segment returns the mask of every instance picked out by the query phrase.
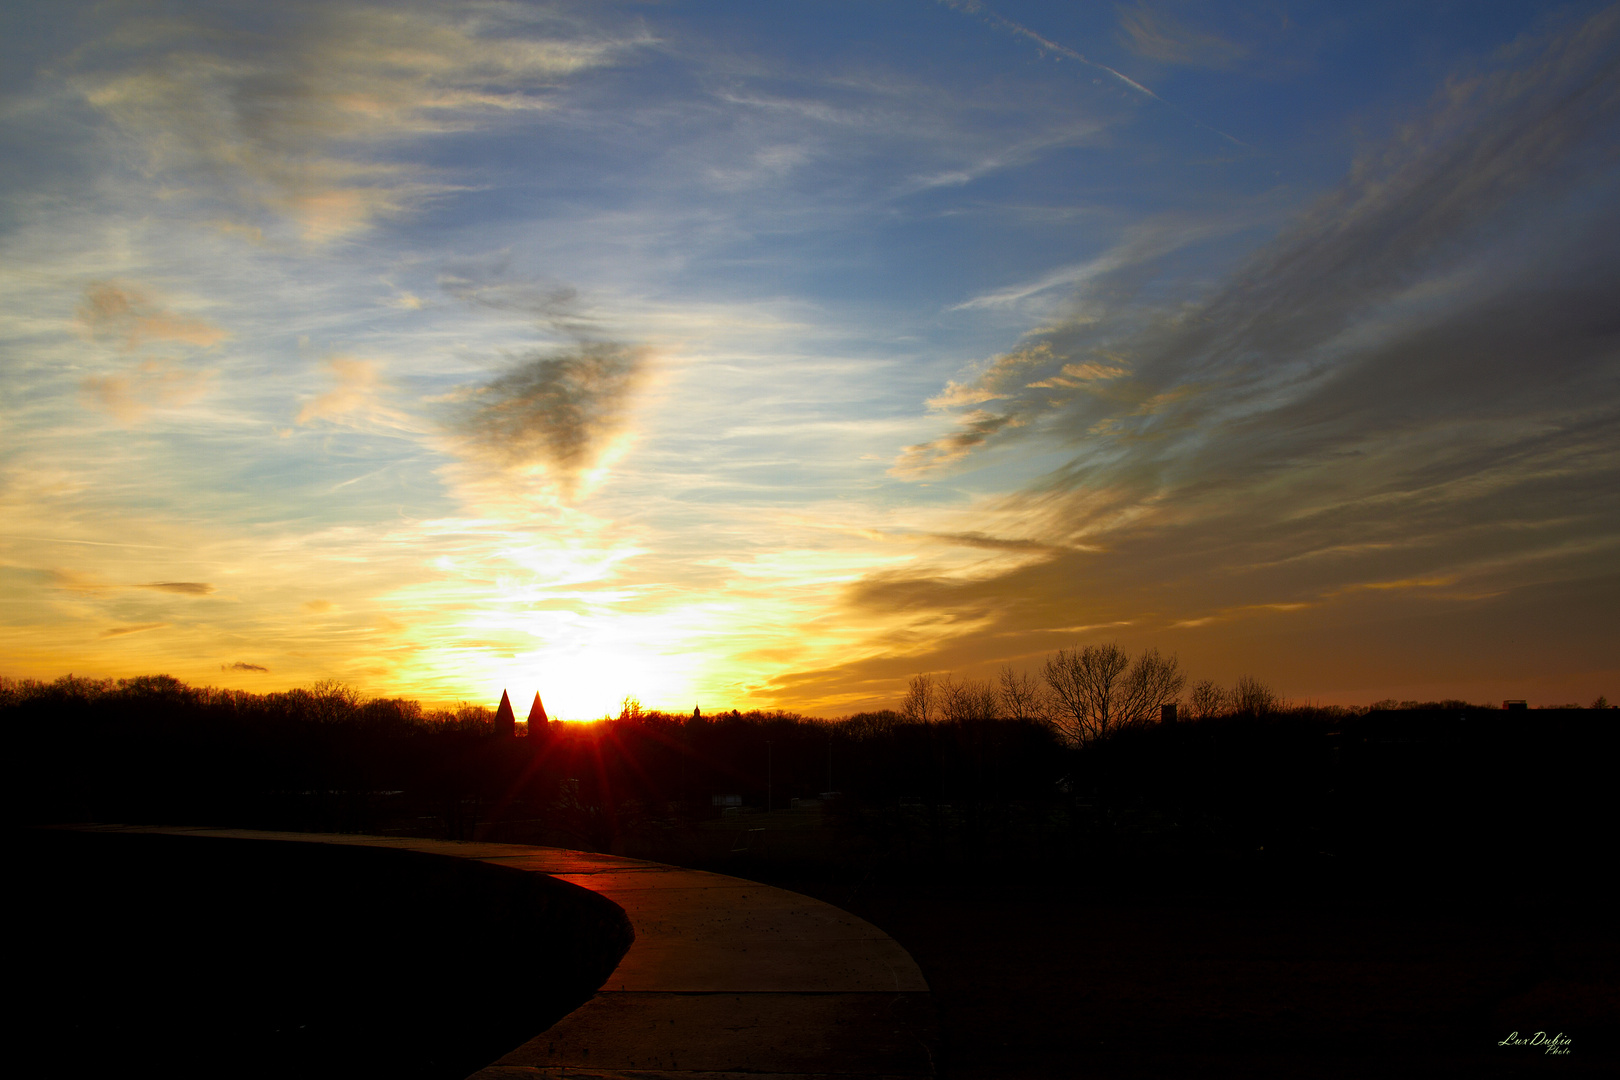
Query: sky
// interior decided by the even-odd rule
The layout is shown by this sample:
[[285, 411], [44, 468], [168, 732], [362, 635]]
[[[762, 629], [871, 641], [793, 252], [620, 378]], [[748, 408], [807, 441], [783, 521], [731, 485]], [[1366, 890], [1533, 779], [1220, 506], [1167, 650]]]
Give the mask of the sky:
[[337, 678], [370, 694], [493, 704], [503, 689], [570, 719], [616, 713], [627, 696], [664, 709], [783, 708], [826, 716], [894, 705], [915, 672], [982, 678], [1093, 641], [1175, 654], [1192, 679], [1257, 676], [1290, 700], [1333, 704], [1450, 697], [1560, 704], [1620, 693], [1620, 6], [1591, 3], [1096, 3], [953, 0], [360, 3], [6, 2], [0, 8], [0, 676], [155, 674], [263, 692]]

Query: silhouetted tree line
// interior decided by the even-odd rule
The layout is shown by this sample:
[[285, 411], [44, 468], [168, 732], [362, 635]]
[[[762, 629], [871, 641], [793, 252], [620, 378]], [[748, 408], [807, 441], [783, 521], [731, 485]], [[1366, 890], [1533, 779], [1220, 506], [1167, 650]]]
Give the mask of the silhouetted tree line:
[[[1583, 844], [1616, 824], [1609, 777], [1617, 741], [1611, 713], [1587, 710], [1508, 711], [1449, 701], [1360, 710], [1289, 705], [1251, 677], [1228, 689], [1186, 682], [1174, 657], [1094, 646], [1055, 653], [1036, 676], [1004, 669], [998, 683], [925, 675], [913, 679], [901, 707], [827, 721], [786, 712], [666, 714], [627, 700], [620, 717], [588, 723], [549, 723], [520, 739], [497, 736], [491, 709], [428, 710], [404, 698], [367, 699], [339, 683], [264, 695], [189, 686], [166, 676], [121, 680], [0, 681], [14, 822], [116, 821], [413, 834], [559, 844], [699, 864], [741, 852], [867, 872], [915, 866], [1019, 865], [1039, 872], [1084, 873], [1122, 863], [1190, 868], [1241, 865], [1406, 867], [1416, 874], [1456, 865], [1519, 867], [1530, 878], [1565, 880], [1593, 862]], [[1171, 701], [1184, 719], [1161, 722]], [[783, 814], [814, 799], [817, 811]]]
[[1046, 658], [1037, 675], [1003, 666], [996, 680], [957, 680], [950, 674], [922, 673], [912, 677], [900, 711], [911, 721], [927, 724], [936, 715], [946, 720], [1010, 718], [1042, 722], [1052, 727], [1072, 744], [1083, 745], [1125, 729], [1160, 722], [1165, 706], [1174, 706], [1178, 716], [1186, 705], [1188, 719], [1205, 719], [1228, 715], [1265, 715], [1282, 709], [1285, 703], [1265, 683], [1245, 674], [1228, 690], [1207, 679], [1197, 682], [1183, 702], [1187, 678], [1175, 656], [1165, 657], [1151, 647], [1133, 659], [1114, 642], [1060, 650]]

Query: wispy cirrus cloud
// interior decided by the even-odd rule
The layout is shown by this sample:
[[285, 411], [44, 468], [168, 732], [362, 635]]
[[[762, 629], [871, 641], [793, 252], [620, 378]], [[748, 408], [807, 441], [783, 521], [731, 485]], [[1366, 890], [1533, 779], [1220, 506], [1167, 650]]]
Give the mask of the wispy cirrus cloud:
[[145, 360], [124, 370], [109, 374], [83, 377], [80, 384], [83, 397], [92, 405], [103, 410], [125, 424], [136, 424], [155, 409], [183, 406], [197, 399], [208, 389], [211, 373], [187, 368], [171, 360]]
[[1612, 494], [1620, 477], [1620, 330], [1608, 298], [1620, 290], [1620, 262], [1612, 248], [1580, 241], [1620, 228], [1610, 197], [1618, 177], [1609, 146], [1620, 114], [1620, 9], [1611, 9], [1450, 79], [1425, 111], [1361, 157], [1340, 185], [1214, 284], [1195, 292], [1155, 277], [1151, 261], [1128, 259], [1086, 281], [1070, 311], [934, 400], [959, 418], [952, 431], [905, 450], [892, 471], [914, 478], [958, 475], [991, 448], [1062, 455], [1062, 463], [1020, 493], [978, 501], [969, 515], [978, 528], [1080, 547], [982, 578], [942, 578], [923, 567], [873, 576], [849, 594], [857, 611], [910, 610], [941, 629], [940, 651], [984, 613], [1011, 650], [1067, 643], [1047, 628], [1133, 611], [1139, 632], [1181, 632], [1359, 604], [1375, 594], [1390, 606], [1509, 603], [1508, 581], [1589, 581], [1600, 592], [1620, 513]]
[[1115, 5], [1121, 34], [1129, 48], [1140, 56], [1165, 63], [1218, 70], [1229, 69], [1246, 58], [1249, 49], [1219, 34], [1193, 27], [1140, 1], [1133, 5]]
[[42, 572], [45, 580], [52, 588], [78, 594], [93, 595], [117, 587], [98, 575], [59, 567], [46, 569]]
[[118, 282], [98, 281], [88, 285], [77, 314], [82, 327], [91, 339], [110, 339], [128, 352], [148, 342], [177, 342], [205, 348], [217, 344], [229, 336], [225, 330], [203, 319], [176, 314], [151, 298], [143, 290]]
[[321, 420], [330, 424], [414, 434], [430, 431], [430, 424], [392, 402], [381, 364], [373, 360], [339, 355], [326, 357], [320, 364], [332, 385], [303, 403], [295, 417], [296, 425], [310, 425]]
[[[1141, 435], [1171, 433], [1224, 410], [1271, 412], [1282, 398], [1297, 399], [1361, 367], [1376, 366], [1413, 334], [1507, 286], [1522, 297], [1538, 289], [1511, 267], [1530, 265], [1523, 257], [1499, 269], [1485, 269], [1505, 222], [1608, 174], [1597, 147], [1615, 121], [1616, 103], [1605, 88], [1615, 69], [1616, 15], [1611, 11], [1552, 41], [1527, 65], [1473, 75], [1450, 83], [1429, 116], [1412, 123], [1383, 150], [1366, 154], [1343, 184], [1201, 300], [1171, 310], [1138, 301], [1143, 265], [1156, 253], [1111, 257], [1076, 301], [1077, 315], [1031, 335], [1025, 345], [996, 359], [977, 379], [953, 389], [954, 397], [981, 405], [953, 434], [908, 449], [901, 463], [909, 472], [960, 461], [962, 447], [981, 445], [998, 432], [1031, 432], [1052, 425], [1078, 439], [1120, 424]], [[1178, 389], [1190, 392], [1183, 407], [1147, 421], [1141, 404]], [[1108, 370], [1116, 385], [1100, 395], [1092, 381], [1064, 377], [1080, 370]], [[1596, 265], [1582, 271], [1611, 272], [1598, 252]], [[1577, 309], [1586, 302], [1565, 292]]]
[[[175, 312], [142, 289], [124, 282], [94, 281], [85, 287], [83, 299], [74, 315], [81, 335], [93, 342], [110, 344], [123, 354], [155, 346], [195, 350], [213, 349], [230, 336], [224, 329], [204, 319]], [[133, 364], [121, 359], [119, 368], [80, 378], [81, 398], [127, 425], [138, 423], [155, 409], [185, 406], [205, 393], [216, 372], [191, 367], [172, 356], [150, 357]]]
[[[1183, 212], [1156, 214], [1123, 229], [1117, 242], [1093, 259], [1052, 269], [1030, 280], [991, 289], [951, 306], [951, 312], [991, 309], [1029, 310], [1031, 300], [1041, 303], [1035, 314], [1050, 317], [1054, 322], [1071, 323], [1095, 317], [1092, 307], [1076, 313], [1072, 303], [1076, 290], [1099, 301], [1131, 292], [1152, 275], [1153, 268], [1175, 254], [1255, 229], [1266, 220], [1268, 208], [1264, 206], [1227, 206], [1213, 214], [1196, 215]], [[1068, 293], [1066, 311], [1054, 297], [1061, 289]]]
[[307, 241], [340, 238], [454, 185], [387, 159], [381, 151], [406, 139], [467, 129], [501, 115], [549, 109], [552, 91], [567, 77], [607, 63], [647, 41], [588, 34], [565, 20], [513, 7], [486, 6], [450, 13], [430, 5], [371, 6], [341, 3], [275, 9], [253, 30], [225, 25], [202, 13], [186, 16], [132, 15], [73, 58], [70, 77], [85, 101], [130, 137], [153, 171], [227, 199], [243, 212], [266, 211], [292, 219]]

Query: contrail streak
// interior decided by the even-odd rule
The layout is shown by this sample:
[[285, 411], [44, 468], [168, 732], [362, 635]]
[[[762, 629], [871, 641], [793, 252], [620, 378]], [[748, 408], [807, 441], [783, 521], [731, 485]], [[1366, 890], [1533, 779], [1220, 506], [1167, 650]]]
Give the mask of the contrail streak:
[[158, 550], [170, 550], [169, 545], [159, 545], [118, 542], [102, 542], [68, 538], [31, 536], [18, 534], [0, 534], [0, 539], [32, 540], [32, 541], [126, 548], [136, 548]]
[[1247, 148], [1247, 144], [1227, 133], [1198, 120], [1164, 99], [1148, 88], [1109, 66], [1089, 59], [1081, 53], [1053, 41], [1024, 26], [1001, 15], [978, 0], [937, 0], [955, 11], [981, 17], [984, 21], [1008, 32], [1032, 41], [1044, 50], [1066, 57], [1104, 72], [1149, 98], [1166, 106], [1196, 125], [1218, 135], [1236, 145]]

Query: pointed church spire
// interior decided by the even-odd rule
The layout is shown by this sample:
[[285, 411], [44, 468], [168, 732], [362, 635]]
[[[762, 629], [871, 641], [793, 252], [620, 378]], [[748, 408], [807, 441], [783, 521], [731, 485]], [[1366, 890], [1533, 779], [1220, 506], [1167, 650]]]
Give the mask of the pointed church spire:
[[549, 719], [538, 692], [536, 692], [535, 697], [527, 718], [531, 735], [537, 732], [537, 725], [547, 725]]
[[515, 716], [507, 692], [503, 689], [501, 701], [495, 719], [495, 728], [497, 736], [510, 738], [515, 736]]

